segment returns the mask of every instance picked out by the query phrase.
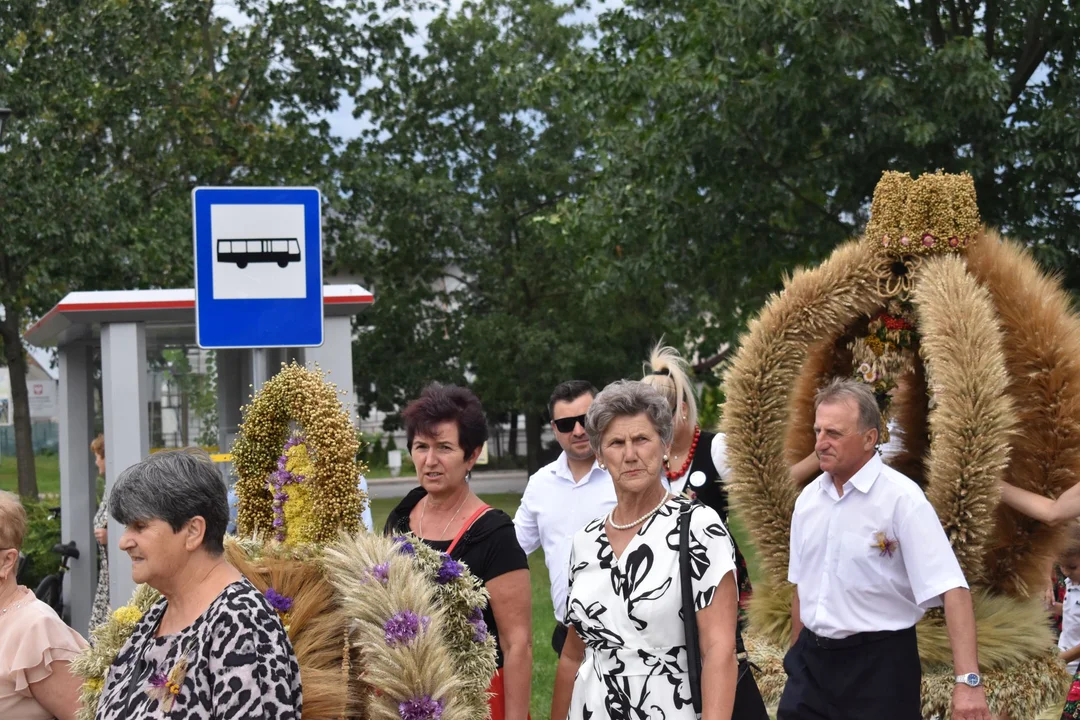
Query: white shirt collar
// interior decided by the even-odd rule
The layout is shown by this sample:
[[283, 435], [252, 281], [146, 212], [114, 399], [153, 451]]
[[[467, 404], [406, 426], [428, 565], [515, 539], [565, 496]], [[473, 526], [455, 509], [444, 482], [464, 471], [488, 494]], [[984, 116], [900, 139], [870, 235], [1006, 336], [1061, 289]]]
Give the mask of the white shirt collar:
[[566, 480], [574, 484], [582, 484], [588, 482], [596, 471], [600, 470], [598, 461], [594, 456], [594, 461], [588, 473], [579, 481], [575, 481], [571, 470], [569, 466], [568, 457], [564, 450], [557, 459], [554, 474], [558, 477]]
[[[883, 462], [877, 451], [845, 484], [845, 488], [850, 485], [864, 494], [868, 493], [882, 470]], [[819, 486], [822, 491], [827, 493], [831, 496], [837, 496], [831, 473], [825, 472], [819, 477]]]

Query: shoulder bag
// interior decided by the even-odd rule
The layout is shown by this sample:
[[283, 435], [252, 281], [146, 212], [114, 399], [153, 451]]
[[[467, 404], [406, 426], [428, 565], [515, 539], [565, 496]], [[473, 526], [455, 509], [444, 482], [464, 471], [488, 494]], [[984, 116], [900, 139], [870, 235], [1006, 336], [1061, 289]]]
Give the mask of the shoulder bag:
[[[692, 703], [695, 711], [699, 716], [702, 711], [702, 693], [701, 680], [702, 662], [691, 578], [690, 539], [690, 515], [694, 506], [690, 504], [683, 507], [679, 519], [679, 560], [682, 591], [682, 604], [687, 653], [688, 669]], [[735, 636], [738, 665], [738, 674], [732, 720], [769, 720], [769, 716], [752, 671], [753, 666], [749, 661], [737, 622]]]

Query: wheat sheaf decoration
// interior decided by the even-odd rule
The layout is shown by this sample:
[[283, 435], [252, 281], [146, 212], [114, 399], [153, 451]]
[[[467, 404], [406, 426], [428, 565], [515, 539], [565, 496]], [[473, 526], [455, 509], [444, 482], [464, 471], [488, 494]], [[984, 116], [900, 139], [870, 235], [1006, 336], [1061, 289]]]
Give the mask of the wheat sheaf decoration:
[[[783, 686], [776, 654], [783, 651], [790, 636], [791, 586], [786, 583], [790, 518], [799, 489], [790, 482], [789, 463], [812, 449], [813, 394], [834, 375], [847, 375], [871, 384], [884, 418], [899, 426], [904, 447], [890, 462], [922, 486], [940, 518], [973, 591], [982, 666], [992, 712], [1018, 720], [1063, 702], [1069, 679], [1050, 634], [1041, 605], [1042, 574], [1062, 531], [1023, 518], [999, 505], [999, 479], [1054, 497], [1080, 478], [1080, 324], [1066, 294], [1023, 248], [980, 226], [971, 176], [934, 173], [917, 177], [887, 171], [876, 189], [866, 235], [840, 247], [819, 267], [797, 271], [753, 320], [724, 378], [726, 398], [722, 428], [727, 434], [731, 501], [758, 546], [762, 575], [750, 604], [751, 653], [760, 660], [762, 689], [775, 703]], [[917, 627], [923, 670], [923, 716], [947, 716], [954, 686], [948, 633], [940, 612], [929, 612]]]
[[[357, 460], [358, 436], [335, 388], [318, 369], [310, 370], [295, 364], [286, 365], [257, 392], [248, 407], [233, 451], [239, 509], [239, 536], [225, 538], [225, 558], [264, 596], [283, 624], [300, 666], [304, 720], [482, 720], [489, 716], [487, 688], [496, 667], [495, 643], [482, 618], [489, 594], [465, 566], [412, 537], [386, 538], [360, 530], [360, 514], [366, 499], [357, 486], [363, 467]], [[72, 667], [83, 680], [81, 720], [93, 719], [109, 667], [143, 616], [159, 598], [155, 591], [140, 585], [130, 604], [116, 611], [110, 621], [93, 632], [95, 644], [77, 658]]]

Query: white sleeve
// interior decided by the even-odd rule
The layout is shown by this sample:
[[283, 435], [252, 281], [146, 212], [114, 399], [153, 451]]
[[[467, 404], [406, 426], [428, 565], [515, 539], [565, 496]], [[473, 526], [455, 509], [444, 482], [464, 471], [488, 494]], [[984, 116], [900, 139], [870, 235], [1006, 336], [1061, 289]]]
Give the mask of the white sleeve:
[[800, 527], [798, 511], [799, 504], [797, 499], [791, 522], [789, 536], [789, 565], [787, 579], [790, 584], [798, 585], [801, 571], [801, 560], [799, 552], [802, 544], [799, 538], [800, 534]]
[[540, 547], [540, 536], [535, 512], [531, 507], [531, 494], [527, 485], [520, 504], [513, 519], [518, 544], [527, 555], [532, 553]]
[[897, 525], [897, 535], [915, 602], [925, 609], [941, 605], [941, 597], [946, 591], [960, 587], [967, 589], [968, 585], [939, 519], [932, 505], [925, 498], [911, 499], [908, 510]]
[[720, 476], [720, 482], [726, 482], [730, 469], [727, 463], [726, 454], [726, 439], [724, 433], [717, 433], [715, 436], [711, 445], [711, 456], [715, 467]]
[[889, 440], [879, 446], [879, 452], [883, 460], [891, 459], [903, 450], [904, 446], [902, 430], [899, 424], [894, 419], [888, 423]]
[[695, 610], [700, 610], [710, 605], [721, 582], [728, 573], [734, 574], [736, 568], [733, 544], [727, 529], [717, 514], [710, 508], [702, 506], [694, 509], [690, 516], [690, 535], [689, 544], [692, 570], [691, 575], [691, 585], [694, 596]]
[[368, 484], [365, 476], [360, 474], [359, 485], [359, 489], [369, 497], [369, 502], [365, 504], [365, 508], [361, 516], [361, 523], [367, 530], [370, 533], [374, 532], [373, 521], [370, 504], [370, 495], [368, 495]]

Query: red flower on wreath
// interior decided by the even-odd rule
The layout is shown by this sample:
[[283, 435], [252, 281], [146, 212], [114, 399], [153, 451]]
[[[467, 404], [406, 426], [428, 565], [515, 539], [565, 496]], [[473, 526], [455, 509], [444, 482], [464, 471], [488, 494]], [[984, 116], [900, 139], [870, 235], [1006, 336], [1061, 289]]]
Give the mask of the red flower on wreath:
[[1080, 682], [1073, 682], [1070, 688], [1067, 698], [1067, 702], [1072, 702], [1080, 700]]
[[898, 330], [909, 330], [914, 328], [906, 319], [892, 316], [882, 312], [878, 317], [883, 323], [887, 330], [895, 331]]

